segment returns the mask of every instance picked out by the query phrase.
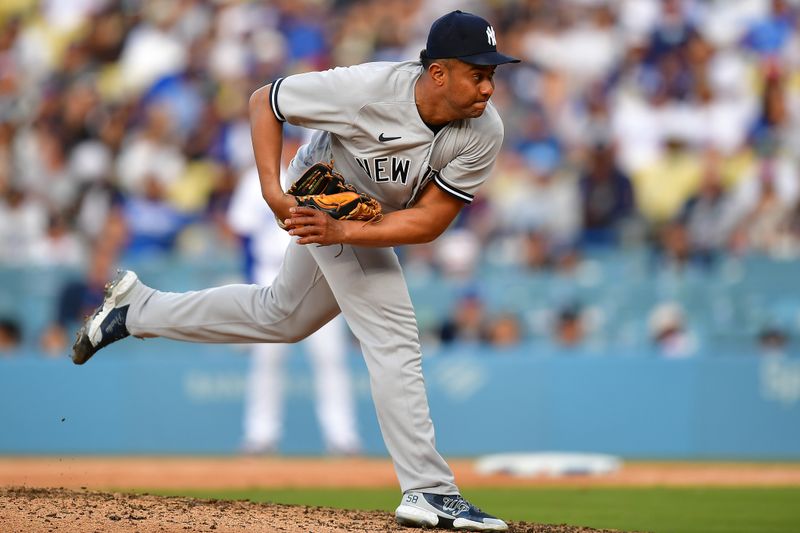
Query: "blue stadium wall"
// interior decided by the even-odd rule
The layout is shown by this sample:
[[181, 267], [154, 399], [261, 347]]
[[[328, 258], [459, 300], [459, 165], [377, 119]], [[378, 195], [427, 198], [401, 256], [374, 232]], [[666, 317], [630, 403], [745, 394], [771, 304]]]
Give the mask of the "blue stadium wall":
[[[424, 367], [438, 444], [445, 456], [466, 456], [505, 451], [577, 451], [610, 453], [635, 458], [800, 459], [800, 360], [738, 357], [686, 359], [567, 357], [478, 353], [466, 354], [439, 354], [425, 359]], [[0, 361], [0, 454], [235, 454], [239, 445], [247, 358], [244, 351], [232, 347], [186, 344], [153, 339], [112, 346], [84, 367], [76, 367], [66, 359], [17, 358]], [[299, 348], [288, 364], [286, 432], [280, 448], [286, 454], [313, 455], [324, 452], [314, 414], [311, 372]], [[367, 455], [385, 455], [370, 396], [365, 364], [354, 351], [350, 359], [355, 378], [359, 423]]]
[[[604, 310], [606, 337], [593, 339], [584, 351], [567, 355], [533, 342], [500, 353], [474, 347], [443, 351], [427, 347], [423, 364], [439, 449], [448, 456], [463, 456], [512, 451], [578, 451], [611, 453], [633, 458], [800, 459], [800, 329], [800, 295], [796, 281], [800, 263], [753, 260], [723, 264], [716, 273], [690, 273], [680, 277], [651, 275], [645, 257], [618, 253], [596, 258], [583, 278], [545, 277], [510, 272], [481, 276], [490, 308], [521, 311], [555, 309], [559, 302], [580, 299]], [[244, 347], [182, 343], [160, 339], [128, 340], [111, 346], [83, 367], [74, 366], [66, 356], [46, 360], [37, 352], [36, 337], [52, 315], [53, 297], [62, 281], [76, 273], [0, 268], [0, 315], [19, 317], [28, 338], [18, 357], [0, 357], [0, 454], [230, 454], [238, 452], [248, 357]], [[311, 371], [300, 346], [296, 346], [287, 366], [286, 430], [281, 452], [308, 456], [324, 452], [314, 412]], [[701, 349], [693, 358], [664, 360], [645, 348], [646, 315], [654, 301], [678, 300], [696, 321]], [[162, 289], [182, 291], [237, 281], [238, 261], [234, 258], [148, 260], [133, 265], [143, 280]], [[409, 285], [423, 330], [449, 311], [464, 286], [410, 274]], [[359, 427], [367, 454], [386, 455], [375, 417], [365, 366], [355, 346], [349, 359], [355, 378]], [[777, 318], [789, 327], [793, 338], [788, 357], [758, 357], [752, 344], [760, 323]]]

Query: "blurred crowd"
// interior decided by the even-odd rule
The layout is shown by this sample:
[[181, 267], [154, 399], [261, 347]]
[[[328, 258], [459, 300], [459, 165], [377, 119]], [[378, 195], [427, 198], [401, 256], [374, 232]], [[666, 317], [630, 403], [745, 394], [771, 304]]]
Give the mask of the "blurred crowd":
[[[370, 61], [416, 59], [432, 20], [453, 8], [479, 13], [494, 23], [501, 51], [523, 58], [522, 65], [498, 68], [494, 101], [507, 126], [504, 147], [492, 177], [450, 231], [435, 244], [402, 251], [406, 262], [447, 275], [469, 277], [481, 263], [512, 265], [535, 272], [571, 272], [590, 248], [649, 247], [657, 267], [677, 271], [712, 268], [720, 257], [756, 253], [783, 259], [800, 257], [800, 2], [793, 0], [371, 0], [4, 0], [0, 5], [0, 266], [69, 266], [88, 272], [82, 288], [58, 314], [82, 314], [101, 295], [101, 281], [122, 258], [146, 258], [152, 254], [190, 254], [236, 246], [223, 216], [237, 179], [253, 164], [246, 104], [252, 91], [278, 77], [297, 72]], [[511, 317], [500, 317], [489, 336], [507, 340], [520, 334]], [[571, 313], [564, 314], [565, 335], [575, 335]], [[63, 344], [62, 332], [55, 335], [53, 345]]]

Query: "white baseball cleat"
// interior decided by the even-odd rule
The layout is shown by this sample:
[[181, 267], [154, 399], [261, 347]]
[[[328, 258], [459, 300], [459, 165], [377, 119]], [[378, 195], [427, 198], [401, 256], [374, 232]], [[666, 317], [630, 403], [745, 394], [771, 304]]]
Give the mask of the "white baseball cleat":
[[102, 348], [130, 335], [125, 325], [128, 308], [124, 301], [138, 280], [137, 275], [131, 271], [119, 270], [115, 279], [106, 284], [103, 302], [85, 322], [77, 333], [76, 340], [73, 346], [72, 359], [75, 364], [83, 364]]
[[508, 526], [504, 521], [485, 513], [470, 503], [460, 495], [442, 495], [413, 491], [404, 494], [401, 503], [395, 511], [395, 516], [398, 523], [405, 526], [416, 527], [441, 527], [471, 531], [508, 531]]

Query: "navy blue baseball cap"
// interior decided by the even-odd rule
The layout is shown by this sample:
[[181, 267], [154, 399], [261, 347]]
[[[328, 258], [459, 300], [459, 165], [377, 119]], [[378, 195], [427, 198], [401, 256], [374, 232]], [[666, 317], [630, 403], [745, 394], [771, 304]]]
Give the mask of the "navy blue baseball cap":
[[519, 59], [497, 52], [495, 30], [483, 17], [457, 10], [440, 17], [432, 24], [427, 38], [426, 51], [427, 58], [436, 59], [455, 58], [474, 65], [496, 65], [508, 63], [519, 63]]

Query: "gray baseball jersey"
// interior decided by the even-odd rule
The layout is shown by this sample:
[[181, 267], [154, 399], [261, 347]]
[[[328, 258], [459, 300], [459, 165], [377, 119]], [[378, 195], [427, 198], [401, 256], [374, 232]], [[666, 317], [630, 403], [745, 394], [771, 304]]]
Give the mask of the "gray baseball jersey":
[[270, 98], [271, 108], [279, 120], [318, 130], [310, 142], [299, 151], [291, 166], [295, 178], [315, 162], [334, 160], [334, 167], [360, 191], [369, 194], [380, 202], [387, 213], [410, 206], [430, 179], [444, 190], [470, 203], [476, 191], [489, 175], [503, 140], [503, 126], [495, 108], [490, 104], [479, 118], [452, 122], [435, 134], [422, 120], [416, 108], [414, 90], [416, 82], [423, 70], [419, 60], [399, 63], [372, 63], [288, 76], [273, 83]]
[[[278, 275], [271, 286], [233, 285], [180, 294], [161, 292], [139, 283], [131, 290], [126, 325], [132, 336], [159, 336], [195, 342], [294, 342], [305, 338], [341, 312], [360, 343], [369, 374], [379, 424], [394, 464], [402, 490], [450, 494], [458, 493], [451, 470], [436, 449], [421, 365], [421, 352], [415, 314], [398, 259], [392, 247], [304, 246], [291, 242]], [[290, 165], [288, 176], [298, 177], [311, 163], [334, 160], [336, 168], [358, 189], [375, 197], [388, 212], [409, 207], [430, 180], [449, 193], [468, 203], [489, 174], [502, 143], [503, 129], [497, 112], [490, 104], [479, 118], [453, 122], [434, 133], [420, 118], [415, 103], [414, 86], [423, 71], [420, 62], [376, 63], [286, 77], [272, 84], [270, 103], [276, 118], [320, 131], [298, 153]]]

